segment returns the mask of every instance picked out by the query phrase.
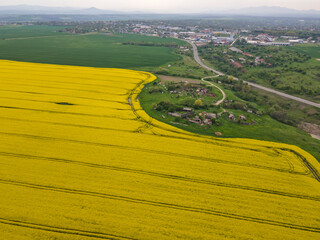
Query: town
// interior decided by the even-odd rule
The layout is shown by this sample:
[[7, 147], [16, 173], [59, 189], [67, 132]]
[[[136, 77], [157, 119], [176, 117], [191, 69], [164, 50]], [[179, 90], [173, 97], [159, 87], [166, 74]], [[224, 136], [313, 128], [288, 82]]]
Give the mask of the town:
[[200, 46], [210, 43], [217, 45], [232, 45], [237, 41], [244, 41], [249, 44], [260, 46], [289, 46], [295, 44], [312, 44], [320, 42], [319, 27], [307, 27], [304, 31], [290, 32], [294, 35], [281, 35], [286, 33], [286, 31], [278, 27], [277, 31], [265, 31], [251, 27], [247, 29], [243, 28], [224, 28], [223, 24], [220, 28], [213, 28], [206, 25], [191, 25], [183, 24], [179, 21], [99, 21], [95, 22], [75, 23], [68, 23], [71, 25], [77, 25], [68, 27], [64, 30], [75, 34], [80, 33], [90, 33], [94, 32], [109, 33], [130, 33], [165, 38], [176, 38], [193, 41], [199, 46]]

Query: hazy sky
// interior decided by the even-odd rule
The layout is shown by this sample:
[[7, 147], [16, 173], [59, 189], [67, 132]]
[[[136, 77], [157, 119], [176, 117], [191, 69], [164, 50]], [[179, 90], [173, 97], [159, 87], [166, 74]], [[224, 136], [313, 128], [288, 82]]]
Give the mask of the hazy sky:
[[235, 9], [256, 6], [278, 6], [296, 9], [309, 9], [320, 10], [320, 0], [0, 0], [0, 5], [15, 5], [22, 4], [48, 6], [67, 6], [84, 8], [91, 7], [114, 10], [135, 10], [144, 11], [148, 10], [162, 12], [193, 12], [206, 11], [218, 9]]

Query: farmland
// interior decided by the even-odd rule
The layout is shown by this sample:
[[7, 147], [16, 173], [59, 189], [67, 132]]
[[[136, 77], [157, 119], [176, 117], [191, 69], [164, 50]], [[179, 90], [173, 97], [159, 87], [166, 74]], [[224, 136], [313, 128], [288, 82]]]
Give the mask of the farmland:
[[17, 38], [29, 38], [49, 36], [64, 35], [68, 33], [59, 33], [58, 31], [62, 29], [62, 27], [56, 26], [41, 25], [37, 26], [7, 25], [3, 25], [5, 26], [0, 26], [0, 38], [1, 40]]
[[297, 45], [293, 47], [292, 48], [300, 52], [310, 56], [314, 58], [315, 58], [319, 59], [320, 57], [320, 49], [319, 45], [307, 45], [303, 44], [305, 45]]
[[0, 207], [0, 231], [4, 239], [296, 239], [318, 239], [320, 235], [319, 200], [320, 185], [316, 178], [320, 169], [319, 163], [308, 153], [295, 146], [247, 139], [218, 139], [186, 132], [151, 118], [142, 110], [137, 97], [145, 84], [156, 79], [150, 73], [127, 70], [41, 64], [6, 61], [0, 61], [1, 100], [0, 113], [0, 175], [1, 202]]
[[124, 68], [151, 67], [162, 65], [168, 62], [180, 60], [181, 57], [173, 53], [173, 49], [168, 47], [163, 47], [128, 45], [124, 44], [128, 42], [144, 42], [153, 44], [176, 43], [186, 44], [184, 42], [173, 39], [167, 39], [129, 34], [108, 35], [102, 34], [90, 34], [80, 35], [55, 32], [59, 27], [39, 26], [33, 26], [29, 28], [23, 27], [2, 26], [0, 29], [0, 50], [0, 59], [4, 59], [29, 62], [57, 64], [81, 66], [101, 67]]

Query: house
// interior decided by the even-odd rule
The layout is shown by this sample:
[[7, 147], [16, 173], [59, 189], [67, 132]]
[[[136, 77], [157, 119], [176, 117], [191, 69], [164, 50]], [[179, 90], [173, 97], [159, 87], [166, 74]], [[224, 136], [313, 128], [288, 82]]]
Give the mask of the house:
[[175, 117], [181, 117], [181, 114], [177, 113], [175, 113], [169, 112], [168, 115]]
[[254, 57], [250, 54], [245, 52], [242, 54], [249, 57]]
[[217, 114], [215, 113], [207, 113], [206, 116], [207, 119], [216, 119], [217, 118]]
[[191, 119], [189, 119], [189, 122], [199, 124], [200, 125], [202, 123], [200, 118], [197, 116], [195, 118]]
[[239, 53], [243, 53], [243, 51], [237, 48], [233, 47], [229, 48], [231, 51]]
[[292, 44], [288, 42], [261, 42], [257, 44], [260, 46], [289, 46]]
[[189, 116], [195, 114], [193, 113], [195, 112], [191, 111], [183, 114], [181, 114], [181, 118], [187, 118]]
[[212, 121], [209, 119], [205, 119], [203, 123], [206, 125], [212, 125]]
[[185, 107], [184, 109], [183, 107], [183, 111], [189, 112], [194, 111], [192, 110], [194, 109], [190, 108]]
[[206, 89], [198, 88], [196, 91], [197, 94], [200, 95], [204, 95], [208, 94], [208, 89]]
[[246, 59], [242, 58], [239, 58], [239, 59], [242, 63], [246, 63]]
[[228, 118], [231, 120], [235, 120], [236, 119], [234, 115], [235, 114], [230, 113]]
[[239, 63], [234, 61], [233, 63], [232, 61], [232, 65], [237, 68], [242, 68], [243, 66], [243, 65]]
[[245, 116], [241, 115], [240, 114], [239, 118], [244, 121], [247, 121], [247, 118]]

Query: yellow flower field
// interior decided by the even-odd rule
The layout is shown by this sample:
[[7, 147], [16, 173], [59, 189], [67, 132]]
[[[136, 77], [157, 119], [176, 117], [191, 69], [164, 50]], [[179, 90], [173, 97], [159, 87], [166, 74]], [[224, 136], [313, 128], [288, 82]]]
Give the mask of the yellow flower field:
[[188, 133], [150, 118], [141, 108], [137, 96], [145, 84], [156, 79], [152, 74], [120, 69], [106, 69], [0, 61], [0, 193], [0, 239], [17, 240], [24, 239], [226, 239], [320, 239], [320, 164], [309, 154], [295, 146], [245, 139], [218, 139]]

